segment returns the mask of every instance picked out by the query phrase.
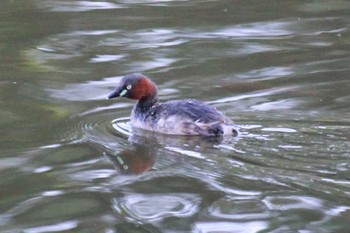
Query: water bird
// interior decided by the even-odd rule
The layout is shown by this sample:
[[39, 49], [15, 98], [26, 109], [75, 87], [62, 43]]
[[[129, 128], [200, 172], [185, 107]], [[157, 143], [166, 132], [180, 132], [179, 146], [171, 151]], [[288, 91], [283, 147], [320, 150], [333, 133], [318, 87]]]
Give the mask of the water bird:
[[228, 135], [237, 136], [239, 132], [236, 124], [215, 108], [201, 101], [193, 99], [177, 100], [173, 100], [162, 103], [158, 101], [157, 88], [156, 84], [148, 77], [139, 73], [132, 73], [123, 77], [117, 87], [108, 97], [108, 99], [119, 97], [124, 97], [138, 101], [132, 110], [130, 123], [132, 127], [165, 134], [174, 135], [186, 135], [217, 136]]

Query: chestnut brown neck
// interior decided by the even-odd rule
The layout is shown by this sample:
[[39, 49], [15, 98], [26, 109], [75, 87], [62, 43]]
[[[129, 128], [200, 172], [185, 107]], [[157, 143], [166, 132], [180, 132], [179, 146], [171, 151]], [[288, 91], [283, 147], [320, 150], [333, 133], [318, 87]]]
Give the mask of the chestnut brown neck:
[[143, 78], [140, 78], [132, 90], [132, 94], [130, 97], [133, 99], [144, 100], [149, 99], [153, 99], [157, 98], [157, 88], [155, 84], [149, 79], [145, 77], [141, 77]]

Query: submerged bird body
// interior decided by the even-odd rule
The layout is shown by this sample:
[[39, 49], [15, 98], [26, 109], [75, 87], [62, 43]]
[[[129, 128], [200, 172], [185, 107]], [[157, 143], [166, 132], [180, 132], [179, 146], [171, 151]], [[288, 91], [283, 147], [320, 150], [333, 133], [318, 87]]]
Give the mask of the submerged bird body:
[[200, 101], [191, 99], [185, 100], [175, 100], [162, 103], [158, 102], [156, 85], [148, 78], [141, 74], [129, 74], [124, 77], [115, 91], [108, 96], [108, 98], [123, 97], [133, 99], [137, 99], [138, 103], [134, 107], [131, 114], [131, 123], [132, 127], [153, 131], [165, 134], [180, 135], [194, 135], [211, 136], [232, 135], [236, 136], [238, 132], [237, 126], [220, 112], [214, 108]]

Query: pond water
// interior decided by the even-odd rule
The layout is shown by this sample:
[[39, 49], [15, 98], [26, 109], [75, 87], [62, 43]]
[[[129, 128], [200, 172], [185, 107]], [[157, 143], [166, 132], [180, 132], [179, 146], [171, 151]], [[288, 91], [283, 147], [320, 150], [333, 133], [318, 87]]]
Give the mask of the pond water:
[[[182, 232], [214, 233], [218, 232], [348, 232], [350, 228], [350, 65], [350, 2], [342, 0], [298, 1], [168, 0], [90, 1], [41, 0], [3, 0], [0, 9], [0, 130], [0, 232]], [[141, 72], [151, 77], [158, 84], [161, 101], [189, 98], [200, 99], [222, 111], [240, 127], [241, 135], [236, 138], [209, 138], [168, 136], [142, 132], [132, 132], [128, 123], [131, 109], [135, 102], [125, 99], [105, 100], [125, 73]]]

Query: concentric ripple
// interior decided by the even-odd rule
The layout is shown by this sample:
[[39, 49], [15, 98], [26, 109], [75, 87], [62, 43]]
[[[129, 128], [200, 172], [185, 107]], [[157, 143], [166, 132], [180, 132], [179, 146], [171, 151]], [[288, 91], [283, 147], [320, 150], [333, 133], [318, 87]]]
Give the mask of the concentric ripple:
[[132, 135], [131, 131], [131, 127], [129, 122], [130, 118], [131, 117], [122, 117], [120, 118], [114, 119], [112, 122], [112, 127], [118, 132], [122, 134], [130, 136]]
[[197, 207], [201, 200], [200, 196], [192, 194], [179, 194], [181, 193], [172, 194], [159, 194], [129, 195], [121, 200], [115, 200], [114, 203], [115, 209], [121, 214], [126, 214], [131, 221], [158, 221], [170, 217], [188, 217], [193, 215], [199, 211]]

